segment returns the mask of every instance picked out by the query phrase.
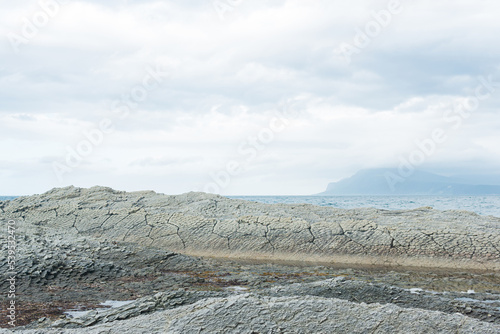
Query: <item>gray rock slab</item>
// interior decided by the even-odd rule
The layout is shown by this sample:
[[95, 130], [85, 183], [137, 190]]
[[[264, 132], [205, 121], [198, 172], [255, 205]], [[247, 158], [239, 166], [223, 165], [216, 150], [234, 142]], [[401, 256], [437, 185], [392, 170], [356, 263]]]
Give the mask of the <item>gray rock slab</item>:
[[311, 261], [329, 263], [352, 263], [366, 265], [378, 265], [430, 267], [500, 271], [500, 217], [482, 216], [467, 211], [441, 211], [426, 207], [412, 210], [389, 211], [371, 208], [341, 209], [309, 205], [265, 204], [225, 198], [220, 196], [202, 193], [190, 193], [174, 196], [170, 196], [148, 192], [122, 192], [102, 187], [95, 187], [87, 189], [69, 187], [54, 189], [47, 193], [0, 202], [0, 220], [17, 219], [27, 229], [43, 228], [71, 234], [105, 238], [161, 248], [190, 255], [238, 258]]
[[[130, 319], [102, 324], [87, 328], [75, 329], [50, 329], [20, 330], [15, 332], [28, 334], [43, 333], [92, 333], [246, 333], [407, 333], [450, 333], [459, 334], [480, 333], [487, 334], [500, 333], [500, 326], [476, 320], [457, 314], [445, 314], [440, 312], [415, 309], [404, 309], [392, 304], [383, 305], [375, 304], [355, 303], [343, 300], [308, 296], [296, 297], [272, 297], [249, 294], [219, 298], [207, 298], [192, 304], [165, 311], [135, 317]], [[6, 330], [0, 330], [0, 333], [10, 333]]]

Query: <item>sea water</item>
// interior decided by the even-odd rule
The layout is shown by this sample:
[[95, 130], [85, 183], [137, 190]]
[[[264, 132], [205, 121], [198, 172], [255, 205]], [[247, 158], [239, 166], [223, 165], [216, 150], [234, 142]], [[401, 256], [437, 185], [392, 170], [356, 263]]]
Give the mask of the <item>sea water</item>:
[[500, 218], [500, 196], [420, 196], [228, 196], [232, 198], [271, 204], [276, 203], [296, 204], [303, 203], [330, 207], [350, 209], [364, 207], [371, 207], [390, 210], [411, 209], [422, 207], [432, 207], [439, 210], [465, 210], [475, 212], [481, 215], [492, 215]]
[[[227, 197], [271, 204], [276, 203], [280, 203], [295, 204], [302, 203], [348, 209], [364, 207], [371, 207], [390, 210], [411, 209], [422, 207], [432, 207], [439, 210], [465, 210], [475, 212], [481, 215], [492, 215], [500, 218], [500, 196], [490, 195], [486, 196], [410, 196], [405, 196], [229, 196]], [[0, 201], [14, 199], [16, 196], [0, 196]]]
[[16, 196], [0, 196], [0, 201], [2, 201], [11, 200], [16, 198]]

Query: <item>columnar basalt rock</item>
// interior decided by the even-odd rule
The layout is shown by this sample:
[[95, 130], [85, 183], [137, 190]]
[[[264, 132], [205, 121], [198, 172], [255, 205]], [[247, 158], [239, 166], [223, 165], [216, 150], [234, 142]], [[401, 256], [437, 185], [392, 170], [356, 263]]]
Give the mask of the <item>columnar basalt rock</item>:
[[[86, 189], [68, 187], [0, 203], [0, 222], [15, 219], [17, 291], [20, 306], [35, 298], [39, 304], [59, 299], [66, 301], [75, 297], [93, 301], [138, 299], [120, 308], [91, 312], [82, 318], [66, 319], [45, 318], [19, 329], [19, 333], [188, 333], [316, 332], [411, 333], [431, 332], [438, 328], [444, 333], [499, 333], [498, 275], [500, 270], [500, 218], [461, 211], [438, 211], [428, 207], [402, 211], [391, 211], [366, 208], [348, 210], [306, 205], [265, 204], [230, 199], [215, 195], [197, 193], [169, 196], [148, 192], [127, 193], [101, 187]], [[432, 282], [449, 279], [449, 268], [460, 269], [467, 279], [460, 277], [460, 288], [449, 292], [447, 283], [440, 292], [413, 289], [414, 284], [399, 282], [410, 274], [395, 270], [391, 283], [373, 283], [372, 271], [388, 272], [383, 268], [372, 268], [362, 277], [353, 277], [353, 263], [364, 265], [434, 267], [427, 272], [443, 274], [429, 278]], [[302, 260], [312, 267], [302, 273], [304, 263], [280, 267], [265, 261], [257, 263], [193, 257], [189, 255], [270, 260]], [[343, 278], [315, 262], [350, 264]], [[460, 292], [469, 290], [469, 277], [485, 278], [477, 283], [482, 292]], [[8, 236], [0, 233], [1, 251], [6, 254]], [[280, 281], [294, 284], [280, 286], [276, 280], [280, 273], [290, 275]], [[0, 261], [0, 270], [6, 273], [8, 264]], [[7, 279], [2, 276], [1, 291], [6, 289]], [[335, 279], [323, 280], [325, 272]], [[490, 272], [476, 271], [466, 272], [471, 269], [482, 269]], [[391, 286], [398, 281], [403, 287]], [[208, 291], [198, 290], [205, 285]], [[0, 333], [11, 332], [0, 328]]]
[[310, 296], [300, 297], [272, 297], [253, 295], [241, 295], [225, 298], [216, 298], [203, 300], [197, 303], [176, 309], [166, 314], [165, 333], [188, 333], [192, 332], [207, 333], [363, 333], [419, 333], [434, 332], [437, 328], [440, 333], [496, 333], [500, 330], [499, 326], [482, 322], [456, 314], [452, 315], [447, 315], [437, 312], [412, 309], [403, 309], [395, 305], [389, 304], [385, 305], [375, 304], [354, 303], [336, 299], [328, 299]]
[[225, 198], [217, 195], [198, 193], [169, 196], [146, 191], [128, 193], [101, 187], [87, 189], [69, 187], [52, 190], [44, 194], [20, 198], [0, 203], [0, 214], [3, 219], [20, 219], [29, 228], [35, 227], [58, 230], [70, 234], [98, 237], [156, 247], [190, 255], [259, 259], [298, 260], [331, 263], [354, 263], [368, 265], [414, 266], [500, 271], [500, 218], [491, 216], [487, 217], [464, 211], [439, 211], [428, 207], [411, 210], [388, 211], [371, 208], [342, 209], [305, 205], [265, 204]]

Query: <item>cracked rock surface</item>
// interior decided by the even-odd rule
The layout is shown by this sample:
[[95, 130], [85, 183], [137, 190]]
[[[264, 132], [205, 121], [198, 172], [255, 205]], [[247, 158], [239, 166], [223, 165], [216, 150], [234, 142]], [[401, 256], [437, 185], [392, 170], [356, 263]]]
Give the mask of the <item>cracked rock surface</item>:
[[[433, 332], [452, 333], [500, 333], [499, 218], [460, 211], [440, 211], [427, 208], [403, 211], [389, 211], [366, 208], [346, 210], [305, 205], [264, 204], [199, 193], [169, 196], [148, 192], [125, 193], [102, 187], [86, 189], [68, 187], [0, 203], [0, 223], [15, 219], [16, 253], [16, 299], [20, 319], [30, 313], [41, 315], [28, 317], [15, 332], [24, 333], [379, 333], [412, 333]], [[0, 261], [0, 291], [9, 290], [7, 261]], [[135, 300], [129, 304], [117, 308], [93, 310], [106, 300]], [[92, 311], [76, 319], [62, 314], [67, 309]], [[7, 254], [7, 233], [0, 235], [2, 254]], [[12, 331], [0, 329], [0, 334]]]
[[[457, 314], [444, 314], [439, 312], [417, 309], [404, 309], [392, 304], [381, 305], [375, 304], [355, 303], [339, 299], [308, 296], [271, 297], [253, 294], [240, 294], [235, 296], [202, 299], [194, 303], [165, 311], [161, 311], [121, 321], [100, 324], [93, 327], [81, 329], [52, 329], [24, 330], [23, 333], [130, 333], [278, 333], [464, 333], [500, 333], [500, 325], [483, 322]], [[7, 333], [7, 330], [0, 330], [0, 333]]]
[[175, 196], [168, 196], [151, 192], [122, 192], [102, 187], [95, 187], [87, 189], [68, 187], [53, 190], [41, 195], [20, 198], [0, 204], [0, 214], [6, 219], [21, 219], [28, 224], [62, 230], [84, 236], [105, 237], [111, 240], [135, 243], [190, 255], [260, 259], [298, 260], [337, 263], [390, 265], [493, 270], [500, 271], [500, 218], [491, 216], [487, 217], [464, 211], [440, 211], [428, 208], [400, 211], [392, 211], [369, 208], [351, 209], [341, 209], [306, 205], [266, 204], [229, 199], [216, 195], [200, 193], [192, 193]]

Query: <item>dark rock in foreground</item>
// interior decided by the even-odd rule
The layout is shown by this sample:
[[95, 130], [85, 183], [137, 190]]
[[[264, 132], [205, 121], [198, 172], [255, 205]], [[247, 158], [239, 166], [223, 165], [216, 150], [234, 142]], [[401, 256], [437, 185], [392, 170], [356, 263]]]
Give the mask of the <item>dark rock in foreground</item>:
[[[99, 318], [103, 323], [89, 328], [77, 329], [60, 329], [26, 330], [22, 333], [109, 333], [275, 333], [426, 333], [430, 332], [467, 334], [472, 333], [499, 333], [500, 325], [483, 322], [457, 314], [446, 314], [439, 312], [416, 309], [404, 309], [392, 304], [381, 305], [375, 304], [355, 303], [339, 299], [308, 296], [273, 297], [256, 294], [243, 294], [224, 297], [202, 299], [194, 303], [164, 311], [159, 311], [146, 315], [141, 315], [144, 309], [155, 307], [162, 299], [166, 304], [171, 296], [159, 294], [154, 297], [140, 300], [129, 306], [103, 313], [100, 318], [89, 316], [80, 322], [96, 322]], [[55, 326], [60, 327], [64, 322], [57, 322]], [[0, 330], [0, 334], [8, 332]], [[120, 321], [116, 319], [127, 319]]]

